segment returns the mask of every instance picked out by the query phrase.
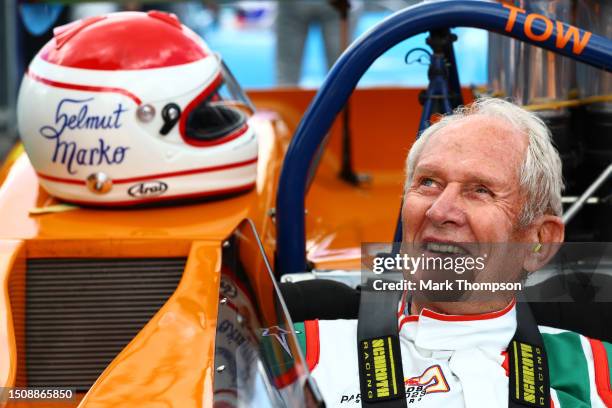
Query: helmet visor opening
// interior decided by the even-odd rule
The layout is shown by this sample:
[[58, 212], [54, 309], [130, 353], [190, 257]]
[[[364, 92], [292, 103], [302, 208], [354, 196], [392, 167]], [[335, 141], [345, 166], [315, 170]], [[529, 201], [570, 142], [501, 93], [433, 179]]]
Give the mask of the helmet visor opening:
[[212, 142], [231, 135], [235, 134], [243, 129], [248, 119], [254, 112], [254, 108], [251, 102], [225, 65], [221, 61], [221, 68], [219, 76], [216, 81], [217, 85], [207, 97], [187, 113], [185, 135], [186, 137], [196, 141], [207, 142]]

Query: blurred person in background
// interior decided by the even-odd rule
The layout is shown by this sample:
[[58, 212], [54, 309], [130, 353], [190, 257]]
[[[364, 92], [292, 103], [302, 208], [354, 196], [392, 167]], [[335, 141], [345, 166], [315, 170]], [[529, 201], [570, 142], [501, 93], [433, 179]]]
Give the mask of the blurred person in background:
[[[326, 62], [329, 70], [348, 44], [350, 37], [348, 23], [348, 14], [351, 7], [349, 0], [280, 0], [278, 4], [276, 23], [276, 67], [277, 85], [282, 86], [294, 86], [299, 84], [302, 72], [302, 58], [307, 37], [310, 27], [314, 24], [320, 25], [324, 42]], [[343, 34], [346, 38], [343, 44]]]

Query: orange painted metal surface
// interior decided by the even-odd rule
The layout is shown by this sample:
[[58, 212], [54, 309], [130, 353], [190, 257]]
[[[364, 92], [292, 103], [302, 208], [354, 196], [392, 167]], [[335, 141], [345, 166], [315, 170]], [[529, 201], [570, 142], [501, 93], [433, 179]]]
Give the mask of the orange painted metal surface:
[[[30, 209], [58, 203], [38, 186], [36, 176], [26, 156], [16, 150], [0, 173], [0, 251], [0, 276], [11, 276], [15, 293], [25, 293], [17, 282], [24, 282], [25, 264], [18, 259], [53, 257], [156, 257], [189, 256], [187, 267], [177, 290], [156, 315], [108, 367], [81, 403], [80, 407], [207, 406], [212, 404], [212, 371], [221, 243], [244, 218], [251, 218], [263, 241], [269, 260], [274, 260], [275, 230], [273, 215], [277, 182], [286, 148], [303, 112], [314, 95], [314, 91], [293, 90], [251, 91], [251, 97], [260, 110], [254, 119], [260, 146], [256, 187], [248, 193], [229, 198], [176, 206], [109, 210], [81, 208], [65, 212], [31, 215]], [[388, 241], [392, 238], [401, 198], [405, 156], [414, 139], [419, 121], [418, 89], [367, 89], [356, 91], [351, 100], [351, 121], [355, 170], [371, 174], [371, 181], [355, 188], [337, 178], [340, 165], [340, 125], [335, 124], [306, 202], [308, 255], [318, 269], [358, 268], [360, 243], [370, 241]], [[9, 283], [4, 279], [2, 288], [5, 294], [0, 300], [0, 354], [0, 377], [5, 385], [25, 380], [24, 369], [14, 357], [23, 338], [24, 321], [10, 323], [10, 310], [6, 298]], [[255, 276], [255, 291], [269, 294], [269, 284]], [[263, 269], [261, 264], [251, 270], [257, 275]], [[16, 339], [13, 346], [6, 346], [11, 338]]]
[[221, 249], [218, 242], [194, 242], [189, 253], [187, 264], [182, 278], [175, 292], [142, 330], [113, 361], [99, 378], [81, 403], [81, 407], [96, 408], [126, 406], [212, 407], [214, 349], [221, 263]]

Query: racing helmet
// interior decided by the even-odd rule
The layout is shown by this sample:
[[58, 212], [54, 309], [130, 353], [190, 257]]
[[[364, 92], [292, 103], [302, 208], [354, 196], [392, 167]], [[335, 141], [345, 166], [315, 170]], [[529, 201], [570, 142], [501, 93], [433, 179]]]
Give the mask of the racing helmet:
[[257, 156], [257, 138], [248, 120], [254, 112], [252, 105], [225, 65], [196, 34], [182, 24], [175, 15], [156, 11], [147, 12], [122, 12], [83, 19], [55, 29], [54, 36], [39, 52], [30, 64], [20, 87], [17, 110], [19, 132], [26, 151], [43, 187], [52, 195], [69, 202], [92, 205], [125, 206], [157, 201], [229, 194], [247, 190], [253, 187], [256, 178]]

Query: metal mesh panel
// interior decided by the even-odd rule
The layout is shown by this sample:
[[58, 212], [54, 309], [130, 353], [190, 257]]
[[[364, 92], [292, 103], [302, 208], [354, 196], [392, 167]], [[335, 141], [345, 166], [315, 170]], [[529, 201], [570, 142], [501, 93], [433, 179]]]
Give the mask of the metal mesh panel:
[[60, 386], [73, 387], [80, 391], [87, 391], [109, 363], [139, 331], [175, 290], [185, 267], [186, 258], [156, 258], [152, 259], [33, 259], [27, 261], [26, 288], [26, 355], [27, 381], [29, 386]]

